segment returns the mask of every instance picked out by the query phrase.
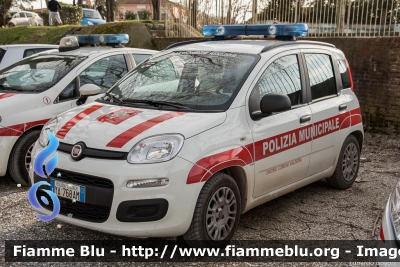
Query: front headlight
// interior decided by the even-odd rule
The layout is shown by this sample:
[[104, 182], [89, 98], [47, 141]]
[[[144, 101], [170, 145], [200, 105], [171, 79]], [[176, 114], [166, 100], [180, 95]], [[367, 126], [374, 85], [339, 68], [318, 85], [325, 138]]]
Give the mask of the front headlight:
[[49, 142], [49, 138], [47, 132], [48, 131], [52, 132], [50, 133], [54, 133], [54, 131], [55, 127], [58, 122], [57, 116], [46, 123], [42, 129], [41, 133], [39, 137], [39, 144], [43, 147], [47, 146]]
[[151, 163], [162, 162], [170, 160], [174, 158], [178, 153], [183, 146], [184, 138], [181, 134], [168, 134], [167, 135], [163, 135], [146, 138], [138, 142], [130, 151], [126, 160], [130, 163]]
[[88, 21], [88, 25], [95, 25], [90, 21]]
[[390, 212], [392, 224], [395, 231], [395, 235], [397, 240], [400, 240], [400, 182], [398, 182], [393, 191], [390, 197]]

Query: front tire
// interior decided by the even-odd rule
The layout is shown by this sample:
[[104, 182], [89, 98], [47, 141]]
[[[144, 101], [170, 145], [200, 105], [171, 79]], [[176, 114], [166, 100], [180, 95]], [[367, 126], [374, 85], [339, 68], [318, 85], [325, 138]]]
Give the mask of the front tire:
[[342, 147], [334, 174], [329, 178], [327, 180], [328, 185], [334, 188], [343, 189], [347, 189], [351, 187], [355, 180], [358, 174], [360, 159], [360, 150], [358, 140], [353, 135], [349, 135], [345, 140]]
[[13, 27], [16, 26], [12, 23], [9, 23], [8, 26], [9, 27]]
[[216, 173], [206, 182], [201, 191], [198, 198], [191, 224], [188, 230], [183, 236], [184, 240], [189, 246], [198, 247], [223, 247], [229, 243], [238, 226], [241, 212], [241, 201], [240, 192], [236, 183], [232, 177], [223, 173]]
[[11, 153], [9, 160], [9, 167], [8, 165], [10, 175], [13, 180], [19, 184], [26, 186], [30, 185], [29, 184], [29, 176], [28, 172], [30, 163], [32, 158], [31, 152], [36, 141], [39, 137], [41, 130], [32, 130], [23, 134], [21, 138], [17, 142], [14, 147]]

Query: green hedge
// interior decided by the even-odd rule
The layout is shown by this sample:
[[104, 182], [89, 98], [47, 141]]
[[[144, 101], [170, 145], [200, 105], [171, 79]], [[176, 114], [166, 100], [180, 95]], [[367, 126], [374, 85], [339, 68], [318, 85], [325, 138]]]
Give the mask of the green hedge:
[[137, 17], [138, 16], [140, 20], [150, 20], [152, 18], [152, 14], [149, 10], [145, 9], [141, 10], [140, 9], [137, 13]]
[[135, 14], [133, 11], [126, 11], [125, 16], [125, 20], [136, 20], [137, 18], [136, 12]]
[[[62, 6], [62, 11], [59, 12], [61, 20], [64, 25], [80, 25], [82, 20], [83, 15], [82, 8], [78, 6], [73, 5], [60, 2], [61, 8]], [[48, 11], [40, 13], [40, 15], [44, 21], [44, 25], [49, 25], [49, 20], [48, 22], [49, 16], [49, 12]], [[53, 18], [53, 25], [57, 25], [57, 23]]]

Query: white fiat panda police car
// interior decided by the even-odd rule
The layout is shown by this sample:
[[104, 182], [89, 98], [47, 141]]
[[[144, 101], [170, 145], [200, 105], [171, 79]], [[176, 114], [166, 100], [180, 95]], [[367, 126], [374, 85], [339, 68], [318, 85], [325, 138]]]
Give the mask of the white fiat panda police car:
[[103, 93], [128, 72], [136, 66], [136, 58], [142, 60], [144, 56], [148, 57], [157, 52], [153, 50], [129, 48], [93, 47], [79, 47], [79, 45], [98, 43], [106, 43], [113, 46], [128, 42], [130, 38], [125, 34], [117, 35], [92, 35], [88, 36], [82, 35], [63, 38], [60, 43], [59, 51], [45, 52], [26, 58], [0, 70], [0, 176], [5, 175], [8, 170], [12, 178], [19, 184], [28, 185], [28, 168], [31, 161], [31, 149], [38, 138], [42, 127], [49, 119], [86, 101], [87, 95], [95, 95], [99, 93]]
[[[47, 181], [59, 197], [61, 209], [57, 219], [86, 228], [114, 234], [135, 237], [165, 237], [182, 236], [190, 245], [217, 246], [226, 244], [232, 237], [238, 225], [241, 214], [263, 203], [318, 180], [325, 178], [332, 187], [343, 189], [350, 188], [357, 176], [363, 136], [363, 128], [359, 104], [354, 92], [349, 66], [343, 53], [330, 44], [311, 41], [295, 41], [292, 36], [306, 36], [307, 24], [275, 24], [274, 25], [208, 26], [204, 28], [205, 35], [218, 36], [210, 41], [195, 41], [175, 44], [144, 62], [112, 87], [105, 96], [92, 103], [62, 113], [47, 123], [33, 151], [33, 159], [49, 142], [48, 132], [53, 133], [59, 140], [58, 154], [59, 162]], [[235, 35], [276, 35], [276, 40], [238, 40], [224, 37]], [[44, 209], [35, 211], [48, 215], [54, 206], [51, 200], [43, 202], [44, 190], [37, 190], [36, 197]], [[44, 181], [30, 168], [31, 183]], [[78, 194], [84, 194], [85, 198], [73, 199]]]

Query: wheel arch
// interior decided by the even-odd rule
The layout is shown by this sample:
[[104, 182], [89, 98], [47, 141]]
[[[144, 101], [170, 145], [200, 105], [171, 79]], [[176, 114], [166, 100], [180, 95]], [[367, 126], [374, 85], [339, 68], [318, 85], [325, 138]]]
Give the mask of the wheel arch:
[[356, 131], [354, 131], [349, 134], [352, 135], [357, 139], [359, 145], [360, 151], [361, 154], [362, 148], [362, 147], [364, 136], [362, 132], [358, 130]]
[[248, 189], [247, 180], [247, 176], [245, 171], [242, 167], [238, 166], [231, 166], [218, 171], [224, 173], [232, 177], [238, 186], [241, 198], [241, 211], [245, 210], [247, 203], [247, 198], [248, 200], [247, 193]]
[[44, 124], [42, 125], [37, 125], [30, 128], [24, 131], [18, 138], [13, 145], [13, 146], [10, 152], [10, 155], [8, 157], [7, 168], [8, 170], [10, 162], [10, 158], [11, 152], [12, 154], [14, 150], [16, 145], [20, 139], [24, 136], [29, 132], [33, 131], [34, 130], [41, 130], [43, 128]]

